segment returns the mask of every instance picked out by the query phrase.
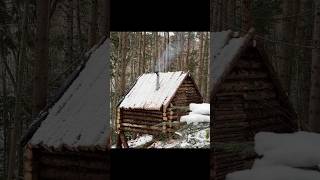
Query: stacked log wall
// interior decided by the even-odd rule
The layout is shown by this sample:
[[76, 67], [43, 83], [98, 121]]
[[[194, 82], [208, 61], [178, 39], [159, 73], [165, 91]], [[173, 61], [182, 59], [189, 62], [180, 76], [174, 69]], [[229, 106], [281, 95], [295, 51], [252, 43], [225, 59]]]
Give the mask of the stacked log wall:
[[119, 118], [120, 130], [132, 132], [151, 134], [156, 134], [170, 132], [174, 132], [175, 128], [172, 124], [175, 121], [179, 121], [181, 116], [186, 115], [187, 112], [178, 110], [173, 107], [178, 106], [189, 106], [190, 103], [202, 103], [203, 101], [202, 97], [193, 81], [189, 75], [178, 88], [168, 107], [158, 111], [157, 110], [137, 109], [120, 109], [119, 112], [120, 117]]
[[31, 159], [26, 159], [25, 164], [25, 180], [33, 180], [37, 179], [46, 180], [59, 180], [63, 179], [68, 180], [74, 179], [83, 180], [92, 180], [90, 179], [103, 180], [110, 179], [110, 156], [107, 152], [103, 151], [83, 152], [79, 151], [75, 152], [67, 151], [50, 151], [40, 148], [32, 148], [32, 154], [33, 154]]
[[152, 110], [134, 109], [120, 109], [120, 129], [124, 131], [136, 132], [139, 133], [156, 134], [161, 133], [163, 129], [162, 126], [155, 126], [162, 123], [163, 121], [164, 113], [161, 111]]
[[178, 89], [174, 97], [171, 102], [174, 106], [187, 106], [191, 103], [202, 103], [203, 101], [202, 97], [193, 81], [189, 75], [183, 82]]
[[[283, 111], [288, 111], [281, 101], [280, 95], [277, 90], [270, 73], [256, 50], [251, 49], [242, 55], [235, 66], [223, 81], [217, 93], [213, 98], [213, 117], [214, 115], [212, 137], [213, 142], [234, 143], [249, 142], [253, 142], [255, 134], [260, 131], [281, 132], [292, 132], [292, 128], [287, 123], [291, 120]], [[215, 179], [222, 180], [227, 173], [247, 168], [248, 163], [244, 160], [235, 152], [233, 153], [220, 151], [219, 153], [214, 153], [215, 159], [214, 167]]]
[[282, 109], [285, 109], [280, 100], [279, 95], [269, 73], [256, 52], [252, 50], [251, 53], [248, 53], [240, 57], [241, 58], [223, 82], [219, 90], [215, 96], [213, 102], [214, 127], [213, 136], [214, 141], [225, 142], [230, 142], [253, 141], [255, 133], [261, 131], [284, 132], [290, 132], [291, 130], [286, 123], [289, 119]]

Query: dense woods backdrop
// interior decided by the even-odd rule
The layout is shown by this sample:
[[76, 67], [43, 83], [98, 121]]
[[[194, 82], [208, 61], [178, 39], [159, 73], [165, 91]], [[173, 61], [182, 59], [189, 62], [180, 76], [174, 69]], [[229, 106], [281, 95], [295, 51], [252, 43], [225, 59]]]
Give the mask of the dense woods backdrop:
[[9, 0], [0, 0], [0, 101], [0, 179], [17, 179], [18, 170], [21, 177], [22, 162], [22, 150], [19, 144], [20, 139], [28, 128], [34, 117], [36, 117], [41, 110], [51, 103], [68, 76], [73, 72], [81, 61], [81, 56], [102, 37], [108, 35], [108, 12], [109, 10], [108, 1], [100, 0], [27, 0], [23, 1]]
[[267, 51], [269, 57], [272, 61], [275, 68], [282, 81], [282, 85], [289, 96], [298, 115], [300, 125], [305, 129], [320, 132], [320, 65], [319, 67], [320, 59], [320, 1], [316, 0], [272, 0], [268, 1], [260, 0], [211, 0], [211, 23], [210, 25], [211, 31], [220, 31], [230, 29], [243, 33], [247, 32], [250, 27], [256, 28], [256, 37], [264, 46]]
[[[129, 88], [136, 78], [145, 73], [155, 72], [159, 62], [161, 62], [160, 72], [177, 71], [190, 71], [205, 100], [208, 101], [209, 95], [209, 57], [209, 40], [210, 36], [209, 32], [111, 32], [111, 39], [112, 44], [111, 55], [111, 94], [111, 105], [112, 111], [111, 115], [112, 121], [112, 128], [114, 125], [117, 104]], [[168, 48], [172, 46], [180, 46], [177, 48]]]

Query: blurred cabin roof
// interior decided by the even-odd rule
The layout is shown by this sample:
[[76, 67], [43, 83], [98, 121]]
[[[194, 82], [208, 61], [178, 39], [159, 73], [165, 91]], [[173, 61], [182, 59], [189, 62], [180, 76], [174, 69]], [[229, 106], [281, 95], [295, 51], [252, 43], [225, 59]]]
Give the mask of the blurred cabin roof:
[[93, 147], [106, 149], [107, 137], [110, 131], [107, 112], [108, 103], [107, 76], [107, 58], [109, 55], [109, 39], [106, 39], [95, 47], [85, 65], [76, 78], [74, 79], [58, 101], [48, 110], [48, 114], [29, 142], [29, 145], [33, 146], [37, 146], [39, 145], [49, 147], [58, 148], [62, 146], [75, 147]]

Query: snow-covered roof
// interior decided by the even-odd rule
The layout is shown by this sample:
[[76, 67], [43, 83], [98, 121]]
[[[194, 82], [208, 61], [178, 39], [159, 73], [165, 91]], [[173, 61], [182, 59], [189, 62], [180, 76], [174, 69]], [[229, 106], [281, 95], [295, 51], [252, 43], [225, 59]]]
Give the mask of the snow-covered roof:
[[239, 33], [230, 30], [219, 32], [212, 32], [211, 37], [211, 45], [213, 53], [213, 62], [211, 66], [212, 78], [212, 89], [216, 88], [223, 78], [228, 72], [231, 68], [233, 64], [233, 62], [238, 58], [236, 58], [243, 48], [251, 38], [253, 33], [253, 28], [248, 34], [242, 37], [239, 36]]
[[188, 73], [181, 71], [171, 72], [159, 73], [159, 78], [160, 86], [159, 90], [156, 90], [156, 82], [157, 77], [156, 73], [150, 73], [141, 75], [138, 79], [136, 83], [125, 97], [119, 106], [121, 108], [141, 109], [154, 110], [160, 110], [161, 107], [168, 104], [183, 81], [187, 77]]
[[110, 123], [108, 122], [107, 107], [108, 100], [107, 87], [107, 58], [109, 55], [109, 39], [107, 39], [92, 53], [84, 68], [63, 95], [49, 110], [48, 115], [29, 142], [32, 145], [43, 145], [49, 147], [58, 148], [66, 144], [69, 147], [106, 147]]

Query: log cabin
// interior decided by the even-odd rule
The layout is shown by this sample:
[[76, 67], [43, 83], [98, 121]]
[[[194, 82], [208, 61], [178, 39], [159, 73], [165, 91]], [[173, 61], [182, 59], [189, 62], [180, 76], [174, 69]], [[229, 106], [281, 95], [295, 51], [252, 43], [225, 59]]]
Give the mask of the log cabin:
[[[220, 180], [225, 179], [225, 174], [238, 170], [249, 168], [253, 159], [240, 153], [242, 148], [235, 150], [229, 147], [235, 144], [252, 144], [256, 133], [260, 131], [283, 132], [292, 132], [297, 129], [296, 114], [289, 101], [288, 95], [282, 88], [277, 75], [262, 46], [255, 39], [253, 28], [248, 33], [242, 36], [238, 33], [230, 30], [219, 32], [213, 32], [211, 35], [211, 52], [213, 52], [211, 68], [211, 90], [210, 99], [212, 116], [211, 127], [211, 143], [213, 151], [213, 168], [211, 172], [211, 179]], [[223, 148], [228, 146], [229, 148]]]
[[108, 139], [110, 131], [110, 125], [107, 113], [109, 103], [107, 97], [108, 90], [107, 85], [107, 59], [109, 51], [109, 39], [104, 39], [86, 54], [83, 62], [75, 72], [66, 82], [70, 82], [64, 89], [60, 97], [40, 114], [36, 121], [35, 120], [28, 132], [24, 137], [21, 143], [25, 148], [24, 167], [24, 180], [44, 179], [75, 180], [106, 180], [110, 179], [110, 157], [108, 151]]
[[[147, 73], [140, 76], [129, 90], [128, 92], [120, 102], [117, 108], [117, 130], [119, 135], [123, 135], [123, 132], [130, 132], [146, 134], [172, 133], [175, 129], [173, 125], [175, 122], [179, 122], [181, 116], [186, 114], [186, 112], [181, 112], [178, 107], [185, 107], [192, 103], [202, 103], [203, 99], [198, 88], [189, 72], [178, 71], [176, 72], [165, 72]], [[121, 138], [125, 141], [124, 137]], [[122, 147], [118, 145], [118, 147]]]

